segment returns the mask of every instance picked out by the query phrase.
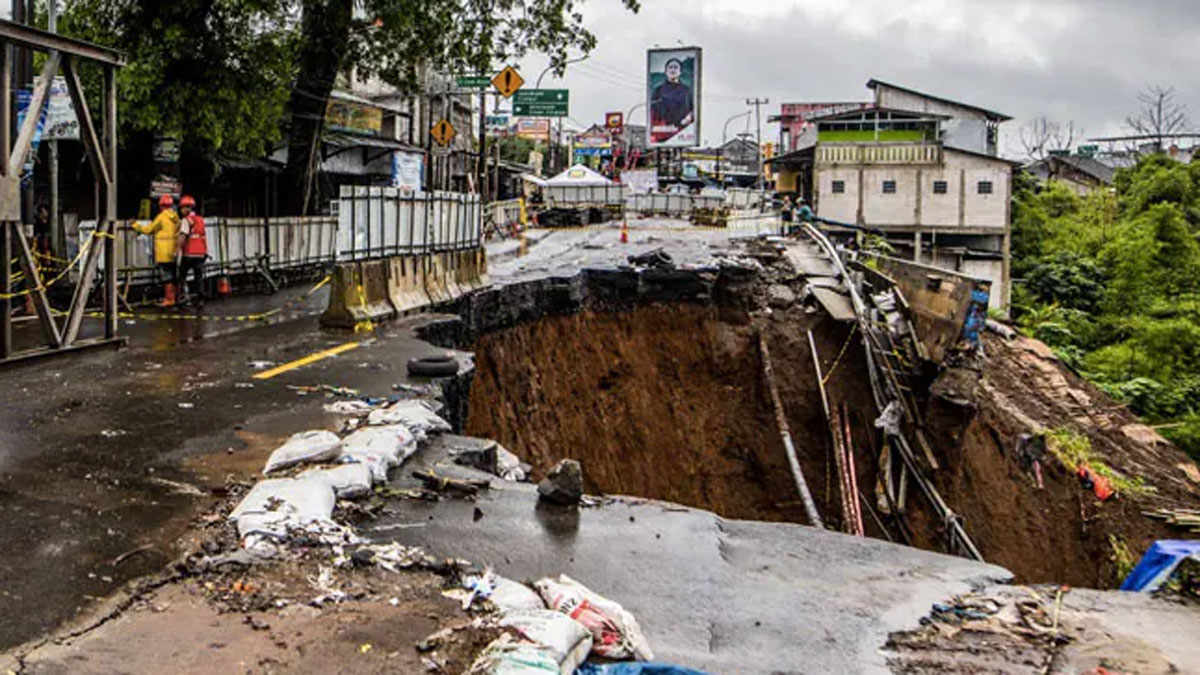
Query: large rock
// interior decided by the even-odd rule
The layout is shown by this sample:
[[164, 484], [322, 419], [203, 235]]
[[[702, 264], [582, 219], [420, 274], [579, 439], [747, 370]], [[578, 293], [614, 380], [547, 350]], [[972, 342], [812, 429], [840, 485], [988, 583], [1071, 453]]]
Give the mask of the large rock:
[[567, 506], [580, 504], [583, 492], [583, 478], [581, 466], [577, 460], [563, 459], [554, 466], [538, 486], [539, 495], [542, 500], [555, 504]]

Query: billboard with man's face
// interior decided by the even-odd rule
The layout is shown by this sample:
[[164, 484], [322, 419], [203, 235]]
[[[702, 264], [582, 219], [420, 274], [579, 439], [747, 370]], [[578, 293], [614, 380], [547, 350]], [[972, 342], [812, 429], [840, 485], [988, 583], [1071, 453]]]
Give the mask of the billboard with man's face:
[[648, 147], [692, 147], [700, 145], [701, 55], [701, 49], [697, 47], [683, 47], [679, 48], [648, 50], [647, 93], [647, 108], [648, 112], [647, 139]]

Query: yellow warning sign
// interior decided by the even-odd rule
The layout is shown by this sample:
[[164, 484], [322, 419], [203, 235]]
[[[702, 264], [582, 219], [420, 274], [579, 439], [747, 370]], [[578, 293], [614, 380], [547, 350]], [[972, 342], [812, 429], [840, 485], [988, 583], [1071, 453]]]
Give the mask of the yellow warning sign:
[[509, 98], [518, 90], [519, 90], [525, 82], [516, 69], [511, 66], [506, 66], [503, 70], [496, 75], [492, 80], [492, 84], [498, 93], [505, 98]]
[[431, 130], [431, 134], [434, 140], [441, 145], [445, 146], [450, 144], [456, 135], [456, 131], [452, 124], [447, 119], [442, 119], [434, 125]]

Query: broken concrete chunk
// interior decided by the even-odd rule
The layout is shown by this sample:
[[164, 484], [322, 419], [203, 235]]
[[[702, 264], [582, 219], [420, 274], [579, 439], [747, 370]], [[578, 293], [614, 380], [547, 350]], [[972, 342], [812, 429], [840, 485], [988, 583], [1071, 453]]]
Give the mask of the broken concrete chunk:
[[797, 298], [796, 293], [790, 288], [784, 285], [778, 284], [773, 284], [768, 289], [768, 303], [771, 307], [780, 308], [790, 306], [796, 302]]
[[539, 483], [538, 492], [541, 499], [550, 503], [567, 506], [580, 504], [583, 492], [583, 478], [581, 465], [576, 460], [564, 459], [554, 466], [543, 480]]

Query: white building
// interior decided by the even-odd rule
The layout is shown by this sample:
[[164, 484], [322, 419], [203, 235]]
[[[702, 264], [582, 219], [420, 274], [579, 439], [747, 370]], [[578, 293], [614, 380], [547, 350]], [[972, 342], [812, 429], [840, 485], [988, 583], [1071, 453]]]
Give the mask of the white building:
[[775, 159], [778, 189], [797, 192], [812, 203], [819, 219], [882, 231], [900, 256], [992, 280], [991, 307], [1006, 308], [1010, 299], [1010, 206], [1014, 163], [996, 156], [997, 127], [1008, 116], [873, 80], [867, 84], [877, 95], [872, 107], [809, 118], [817, 126], [815, 144]]

